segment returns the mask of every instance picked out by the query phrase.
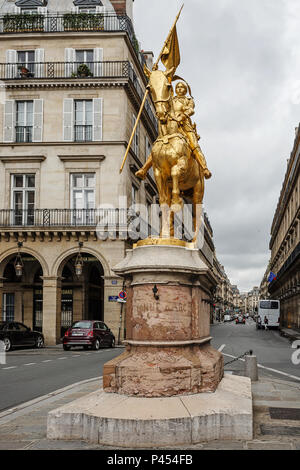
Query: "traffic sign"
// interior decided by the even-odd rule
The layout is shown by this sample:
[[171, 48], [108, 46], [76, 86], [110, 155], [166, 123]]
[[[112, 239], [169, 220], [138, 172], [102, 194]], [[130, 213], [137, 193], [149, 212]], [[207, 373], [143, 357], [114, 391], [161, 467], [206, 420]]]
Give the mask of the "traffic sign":
[[119, 297], [121, 300], [125, 300], [127, 298], [127, 294], [126, 291], [122, 291], [119, 293]]

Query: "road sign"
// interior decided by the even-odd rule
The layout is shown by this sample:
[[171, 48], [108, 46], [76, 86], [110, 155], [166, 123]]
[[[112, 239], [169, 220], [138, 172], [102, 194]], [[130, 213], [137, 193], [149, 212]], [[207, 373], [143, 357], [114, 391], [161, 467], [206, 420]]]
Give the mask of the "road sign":
[[126, 291], [121, 291], [119, 294], [119, 299], [124, 300], [127, 298], [127, 294]]
[[116, 302], [120, 299], [119, 298], [118, 296], [109, 296], [109, 302]]

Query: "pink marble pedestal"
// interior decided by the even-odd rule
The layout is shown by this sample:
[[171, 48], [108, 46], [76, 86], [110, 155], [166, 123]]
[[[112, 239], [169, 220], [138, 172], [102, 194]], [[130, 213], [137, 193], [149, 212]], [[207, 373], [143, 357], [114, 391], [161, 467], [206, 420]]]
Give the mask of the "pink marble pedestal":
[[[198, 250], [174, 246], [151, 245], [138, 247], [128, 251], [126, 258], [113, 269], [117, 274], [125, 278], [129, 286], [126, 310], [126, 352], [104, 365], [103, 374], [103, 388], [105, 392], [141, 397], [165, 397], [215, 391], [223, 377], [223, 355], [210, 346], [210, 305], [206, 302], [210, 297], [210, 290], [216, 282], [211, 272], [201, 259]], [[156, 295], [153, 290], [156, 285], [157, 290]]]

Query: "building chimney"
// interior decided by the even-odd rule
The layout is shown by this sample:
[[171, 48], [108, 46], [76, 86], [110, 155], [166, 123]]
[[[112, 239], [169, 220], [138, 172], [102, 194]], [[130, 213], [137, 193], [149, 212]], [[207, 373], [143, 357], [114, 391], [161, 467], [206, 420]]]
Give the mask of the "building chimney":
[[152, 51], [141, 51], [145, 59], [147, 67], [151, 70], [152, 70], [153, 64], [154, 55]]
[[112, 5], [114, 8], [117, 14], [120, 15], [126, 14], [126, 0], [110, 0]]

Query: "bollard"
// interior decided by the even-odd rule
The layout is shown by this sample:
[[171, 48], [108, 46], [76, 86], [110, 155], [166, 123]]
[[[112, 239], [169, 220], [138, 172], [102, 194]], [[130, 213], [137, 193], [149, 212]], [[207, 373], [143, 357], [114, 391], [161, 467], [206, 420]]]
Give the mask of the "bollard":
[[252, 382], [257, 381], [258, 381], [258, 373], [257, 360], [256, 356], [250, 355], [246, 355], [245, 358], [245, 369], [244, 374], [245, 376], [250, 378]]

